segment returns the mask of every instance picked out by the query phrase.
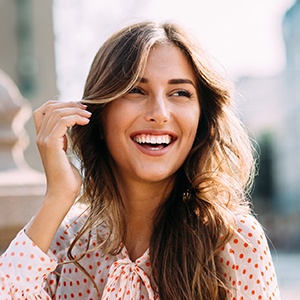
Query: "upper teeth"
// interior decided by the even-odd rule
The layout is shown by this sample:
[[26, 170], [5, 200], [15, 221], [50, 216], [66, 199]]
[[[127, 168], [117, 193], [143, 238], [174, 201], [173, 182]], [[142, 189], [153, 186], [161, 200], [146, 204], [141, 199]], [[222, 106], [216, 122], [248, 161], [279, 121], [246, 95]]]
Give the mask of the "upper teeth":
[[159, 144], [170, 144], [172, 140], [172, 137], [169, 135], [159, 135], [161, 136], [146, 134], [142, 134], [134, 137], [134, 141], [138, 143], [142, 143]]

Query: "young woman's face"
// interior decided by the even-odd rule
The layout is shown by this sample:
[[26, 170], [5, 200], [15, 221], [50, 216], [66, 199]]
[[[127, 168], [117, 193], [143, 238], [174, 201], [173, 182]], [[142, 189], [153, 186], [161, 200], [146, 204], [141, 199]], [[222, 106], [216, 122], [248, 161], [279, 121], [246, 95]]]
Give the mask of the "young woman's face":
[[191, 66], [181, 51], [173, 45], [158, 45], [151, 50], [144, 74], [134, 88], [126, 95], [108, 104], [103, 115], [104, 137], [113, 160], [113, 168], [117, 178], [124, 180], [133, 180], [141, 182], [158, 182], [172, 179], [175, 173], [184, 162], [193, 144], [195, 137], [200, 116], [200, 107], [196, 87], [196, 77]]

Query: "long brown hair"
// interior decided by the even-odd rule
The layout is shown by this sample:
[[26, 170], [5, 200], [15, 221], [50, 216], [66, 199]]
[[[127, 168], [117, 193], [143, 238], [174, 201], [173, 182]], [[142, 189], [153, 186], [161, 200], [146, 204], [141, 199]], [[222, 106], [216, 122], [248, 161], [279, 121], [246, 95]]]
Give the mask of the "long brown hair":
[[201, 113], [196, 138], [193, 146], [183, 165], [177, 172], [174, 187], [168, 199], [157, 209], [154, 220], [154, 228], [150, 243], [150, 257], [154, 279], [158, 286], [160, 299], [226, 299], [226, 290], [218, 257], [219, 250], [229, 239], [235, 227], [234, 216], [238, 211], [249, 212], [249, 207], [246, 196], [252, 181], [254, 168], [252, 148], [246, 132], [233, 112], [232, 103], [232, 85], [215, 70], [202, 49], [189, 34], [178, 25], [169, 23], [159, 24], [152, 22], [142, 22], [122, 29], [105, 42], [96, 55], [87, 78], [83, 96], [84, 101], [93, 115], [88, 126], [74, 126], [71, 131], [75, 152], [82, 164], [83, 180], [83, 193], [82, 198], [90, 206], [88, 218], [83, 228], [69, 249], [69, 255], [72, 259], [72, 249], [80, 237], [98, 226], [105, 225], [108, 229], [107, 237], [98, 241], [103, 252], [114, 254], [118, 252], [120, 244], [125, 236], [126, 221], [125, 212], [110, 165], [110, 155], [102, 137], [101, 115], [106, 104], [127, 93], [136, 83], [143, 73], [149, 53], [155, 44], [164, 43], [175, 45], [183, 52], [193, 68], [197, 78], [197, 90], [199, 94]]

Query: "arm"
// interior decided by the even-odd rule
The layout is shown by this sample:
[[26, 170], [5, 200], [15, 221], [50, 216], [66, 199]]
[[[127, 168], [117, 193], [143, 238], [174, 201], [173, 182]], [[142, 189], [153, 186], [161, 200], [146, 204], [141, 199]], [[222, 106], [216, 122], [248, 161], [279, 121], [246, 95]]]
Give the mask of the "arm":
[[26, 232], [22, 231], [11, 244], [7, 250], [0, 258], [0, 299], [51, 299], [45, 291], [43, 287], [44, 281], [49, 274], [56, 268], [57, 264], [56, 259], [50, 255], [46, 255], [56, 232], [78, 195], [81, 187], [81, 177], [78, 171], [69, 161], [66, 154], [67, 143], [66, 134], [68, 128], [76, 124], [83, 125], [88, 124], [90, 115], [82, 104], [73, 102], [65, 103], [54, 101], [50, 101], [46, 103], [34, 113], [34, 117], [37, 135], [37, 143], [44, 167], [47, 180], [47, 188], [45, 197], [41, 208], [26, 228]]
[[10, 300], [11, 299], [51, 299], [44, 289], [44, 281], [50, 272], [55, 270], [57, 265], [56, 258], [49, 253], [49, 256], [42, 251], [31, 241], [23, 230], [22, 230], [12, 242], [7, 250], [0, 258], [0, 299]]
[[37, 143], [44, 167], [47, 180], [47, 189], [43, 204], [39, 211], [33, 219], [26, 231], [28, 235], [42, 251], [47, 252], [54, 236], [59, 226], [73, 204], [80, 191], [81, 183], [81, 177], [78, 171], [69, 161], [66, 154], [67, 143], [66, 134], [68, 128], [76, 124], [85, 125], [89, 122], [90, 113], [85, 110], [85, 106], [79, 103], [71, 102], [67, 103], [50, 101], [34, 112], [34, 117], [37, 135]]

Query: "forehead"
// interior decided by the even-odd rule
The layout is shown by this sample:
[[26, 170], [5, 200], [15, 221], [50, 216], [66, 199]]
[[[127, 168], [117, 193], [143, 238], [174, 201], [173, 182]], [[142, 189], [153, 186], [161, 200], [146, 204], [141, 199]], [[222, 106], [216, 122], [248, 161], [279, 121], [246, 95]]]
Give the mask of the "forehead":
[[168, 79], [177, 78], [188, 78], [196, 84], [196, 75], [192, 66], [190, 62], [180, 48], [174, 45], [170, 44], [158, 44], [153, 47], [150, 51], [149, 55], [144, 72], [143, 77], [147, 78], [150, 77], [162, 78], [167, 77]]

